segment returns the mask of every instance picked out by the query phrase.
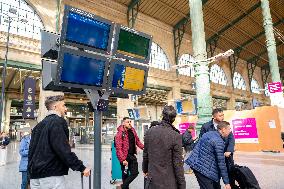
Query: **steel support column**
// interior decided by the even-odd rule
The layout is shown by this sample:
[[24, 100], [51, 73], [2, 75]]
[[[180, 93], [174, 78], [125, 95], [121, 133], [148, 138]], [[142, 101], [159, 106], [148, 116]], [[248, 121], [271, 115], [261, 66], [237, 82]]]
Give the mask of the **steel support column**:
[[195, 70], [196, 88], [198, 116], [197, 131], [199, 134], [202, 124], [211, 120], [212, 106], [212, 98], [210, 93], [209, 71], [208, 62], [204, 62], [207, 58], [206, 46], [204, 26], [202, 6], [202, 0], [189, 0], [190, 4], [190, 16], [191, 20], [192, 38], [192, 42], [194, 57], [196, 61], [204, 60], [201, 62], [195, 63]]
[[277, 56], [275, 41], [273, 30], [272, 18], [270, 13], [269, 0], [261, 0], [261, 4], [263, 17], [263, 25], [265, 30], [266, 40], [267, 49], [268, 53], [270, 70], [272, 75], [272, 80], [273, 82], [277, 82], [281, 81], [280, 76], [278, 63]]
[[133, 0], [129, 3], [127, 13], [127, 19], [128, 25], [130, 28], [134, 28], [135, 22], [138, 15], [139, 10], [139, 6], [140, 0]]

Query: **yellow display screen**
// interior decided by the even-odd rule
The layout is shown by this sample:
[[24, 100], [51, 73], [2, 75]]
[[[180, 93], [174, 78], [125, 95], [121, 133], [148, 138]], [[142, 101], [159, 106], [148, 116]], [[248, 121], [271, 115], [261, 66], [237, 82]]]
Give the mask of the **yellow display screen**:
[[142, 91], [144, 87], [145, 74], [145, 70], [122, 65], [120, 64], [116, 64], [114, 69], [114, 73], [112, 83], [112, 87], [117, 88], [126, 89], [124, 90]]

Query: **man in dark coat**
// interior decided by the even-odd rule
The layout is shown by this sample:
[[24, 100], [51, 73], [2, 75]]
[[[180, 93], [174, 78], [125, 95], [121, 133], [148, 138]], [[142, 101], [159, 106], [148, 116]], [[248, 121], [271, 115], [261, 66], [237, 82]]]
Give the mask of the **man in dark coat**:
[[[213, 119], [202, 126], [200, 133], [200, 138], [201, 138], [203, 134], [209, 131], [215, 131], [217, 130], [217, 126], [220, 122], [224, 121], [224, 114], [222, 109], [221, 108], [217, 108], [212, 111], [212, 113]], [[230, 132], [229, 136], [225, 138], [225, 145], [224, 152], [226, 164], [228, 171], [229, 171], [231, 167], [234, 163], [233, 158], [234, 149], [235, 145], [235, 140], [232, 132]]]
[[230, 124], [224, 121], [219, 123], [217, 127], [218, 131], [210, 131], [204, 134], [195, 147], [186, 162], [193, 170], [198, 182], [201, 189], [221, 189], [220, 182], [220, 178], [221, 176], [225, 185], [225, 189], [231, 189], [229, 182], [228, 174], [227, 169], [225, 164], [224, 147], [225, 149], [224, 140], [230, 133]]
[[28, 173], [29, 171], [31, 189], [46, 188], [66, 189], [64, 175], [67, 175], [70, 167], [73, 170], [80, 171], [86, 176], [90, 176], [90, 169], [85, 167], [82, 162], [78, 158], [71, 150], [69, 143], [69, 135], [67, 123], [64, 117], [67, 110], [64, 101], [64, 96], [59, 95], [55, 96], [47, 97], [45, 101], [45, 105], [48, 111], [48, 115], [39, 123], [35, 126], [32, 132], [28, 156]]
[[186, 189], [186, 184], [184, 174], [183, 166], [182, 149], [182, 138], [177, 129], [171, 124], [174, 122], [176, 115], [176, 109], [172, 106], [165, 106], [165, 107], [162, 113], [163, 118], [160, 124], [156, 126], [149, 129], [145, 136], [144, 140], [143, 163], [143, 170], [144, 174], [147, 178], [148, 189]]

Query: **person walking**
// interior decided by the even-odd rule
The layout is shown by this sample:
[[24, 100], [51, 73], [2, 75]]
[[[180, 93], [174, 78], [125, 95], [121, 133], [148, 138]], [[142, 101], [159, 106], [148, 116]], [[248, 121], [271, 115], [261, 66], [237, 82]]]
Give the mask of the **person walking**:
[[58, 95], [54, 96], [47, 97], [45, 101], [45, 105], [48, 111], [47, 116], [40, 122], [36, 125], [32, 131], [28, 157], [28, 173], [30, 177], [30, 183], [31, 189], [40, 189], [44, 188], [53, 189], [65, 189], [66, 187], [64, 175], [67, 175], [70, 167], [73, 170], [82, 172], [84, 176], [90, 176], [90, 169], [85, 167], [82, 162], [78, 158], [71, 150], [69, 143], [69, 133], [67, 123], [64, 117], [67, 111], [64, 101], [64, 96]]
[[176, 109], [172, 106], [165, 106], [162, 112], [163, 119], [160, 124], [148, 130], [146, 134], [144, 139], [145, 145], [143, 153], [143, 162], [142, 166], [144, 175], [147, 179], [145, 186], [146, 189], [186, 189], [186, 184], [184, 174], [183, 166], [182, 147], [182, 137], [179, 132], [172, 124], [176, 117]]
[[2, 132], [0, 135], [0, 166], [2, 166], [6, 165], [7, 155], [7, 145], [9, 144], [10, 140], [8, 136], [7, 136], [5, 132]]
[[27, 172], [28, 160], [28, 156], [29, 148], [31, 137], [29, 133], [30, 132], [24, 132], [22, 139], [21, 138], [19, 153], [21, 157], [19, 168], [19, 172], [23, 173], [22, 174], [22, 178], [21, 189], [26, 189], [28, 184], [28, 176]]
[[116, 135], [115, 140], [116, 153], [121, 165], [122, 177], [123, 183], [121, 186], [122, 189], [129, 189], [129, 186], [132, 181], [137, 177], [139, 173], [138, 170], [138, 164], [136, 155], [137, 153], [137, 145], [140, 149], [144, 150], [144, 145], [141, 143], [139, 138], [134, 128], [132, 127], [131, 120], [129, 117], [124, 117], [122, 121], [122, 125], [121, 125], [117, 128], [117, 132], [118, 131]]
[[[194, 134], [195, 130], [195, 129], [194, 125], [190, 125], [184, 133], [183, 132], [182, 139], [182, 143], [185, 151], [185, 155], [184, 160], [186, 160], [188, 158], [192, 151], [194, 147], [195, 143], [196, 137]], [[185, 174], [189, 174], [193, 173], [193, 172], [190, 168], [185, 162], [184, 164], [184, 170]], [[193, 136], [194, 135], [194, 138]]]
[[193, 170], [198, 182], [201, 189], [221, 189], [220, 182], [220, 178], [221, 176], [225, 185], [225, 189], [231, 189], [229, 182], [228, 174], [227, 169], [225, 164], [224, 147], [225, 149], [224, 140], [231, 132], [229, 123], [225, 121], [221, 121], [217, 126], [217, 131], [210, 131], [205, 133], [199, 140], [186, 162]]

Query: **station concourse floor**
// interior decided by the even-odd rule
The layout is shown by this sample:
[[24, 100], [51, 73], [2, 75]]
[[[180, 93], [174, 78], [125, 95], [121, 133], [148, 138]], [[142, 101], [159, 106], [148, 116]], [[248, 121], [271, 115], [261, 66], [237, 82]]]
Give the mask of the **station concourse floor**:
[[[241, 165], [246, 165], [252, 170], [259, 182], [261, 189], [284, 189], [284, 153], [256, 152], [235, 152], [235, 163]], [[20, 158], [19, 153], [18, 155], [19, 142], [12, 142], [8, 145], [7, 160], [7, 164], [4, 166], [0, 166], [0, 189], [20, 189], [21, 179], [21, 175], [18, 170]], [[110, 145], [102, 145], [102, 189], [113, 189], [117, 186], [110, 184], [111, 176], [111, 163], [110, 159], [111, 155]], [[76, 148], [73, 150], [77, 155], [88, 167], [92, 167], [94, 154], [93, 145], [76, 145]], [[70, 170], [69, 175], [65, 177], [67, 185], [67, 189], [81, 189], [80, 173]], [[130, 184], [130, 189], [143, 189], [143, 177], [141, 169], [142, 159], [142, 151], [139, 151], [138, 155], [139, 169], [140, 175]], [[185, 175], [187, 185], [186, 189], [199, 189], [195, 176], [193, 174]], [[88, 179], [84, 178], [85, 188], [88, 186]]]

